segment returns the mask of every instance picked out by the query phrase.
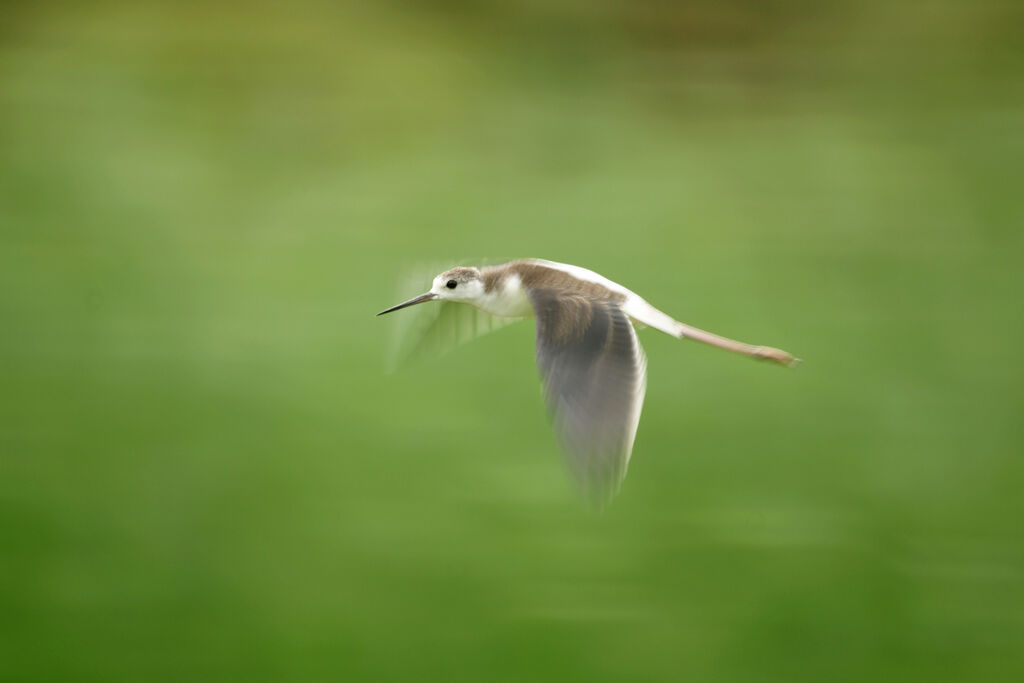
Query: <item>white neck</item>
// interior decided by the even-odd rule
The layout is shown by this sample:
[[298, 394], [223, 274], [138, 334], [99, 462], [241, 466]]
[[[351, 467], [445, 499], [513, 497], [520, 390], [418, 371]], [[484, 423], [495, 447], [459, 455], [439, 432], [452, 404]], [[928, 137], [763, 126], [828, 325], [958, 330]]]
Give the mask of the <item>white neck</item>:
[[490, 314], [501, 317], [509, 317], [518, 318], [531, 316], [533, 312], [529, 299], [518, 275], [514, 273], [508, 273], [491, 292], [486, 292], [479, 298], [472, 302], [476, 307]]

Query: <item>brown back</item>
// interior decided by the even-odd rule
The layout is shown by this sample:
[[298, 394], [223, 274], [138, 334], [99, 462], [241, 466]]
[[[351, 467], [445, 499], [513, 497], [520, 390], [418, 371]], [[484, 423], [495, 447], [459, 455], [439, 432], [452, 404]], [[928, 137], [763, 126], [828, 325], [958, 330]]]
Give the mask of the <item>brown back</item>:
[[530, 290], [544, 289], [560, 292], [574, 293], [600, 300], [620, 303], [626, 299], [625, 295], [613, 291], [598, 283], [580, 280], [563, 271], [527, 260], [517, 260], [498, 266], [486, 267], [481, 270], [486, 292], [492, 292], [506, 272], [518, 275], [524, 287]]

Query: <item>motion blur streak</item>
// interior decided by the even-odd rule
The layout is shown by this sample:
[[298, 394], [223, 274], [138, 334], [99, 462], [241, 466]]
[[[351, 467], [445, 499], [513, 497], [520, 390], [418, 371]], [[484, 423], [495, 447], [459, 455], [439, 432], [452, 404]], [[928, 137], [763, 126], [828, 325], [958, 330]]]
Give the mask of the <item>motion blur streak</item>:
[[[744, 1], [124, 2], [4, 3], [0, 25], [0, 678], [11, 680], [367, 680], [1024, 681], [1024, 506], [1022, 252], [1024, 153], [1024, 5], [1018, 2]], [[372, 315], [394, 301], [394, 274], [421, 261], [537, 256], [588, 267], [649, 296], [651, 303], [703, 328], [796, 350], [809, 361], [795, 373], [762, 372], [721, 352], [647, 333], [650, 380], [627, 489], [603, 515], [580, 507], [564, 474], [538, 395], [531, 325], [508, 326], [447, 356], [383, 374], [387, 337]]]

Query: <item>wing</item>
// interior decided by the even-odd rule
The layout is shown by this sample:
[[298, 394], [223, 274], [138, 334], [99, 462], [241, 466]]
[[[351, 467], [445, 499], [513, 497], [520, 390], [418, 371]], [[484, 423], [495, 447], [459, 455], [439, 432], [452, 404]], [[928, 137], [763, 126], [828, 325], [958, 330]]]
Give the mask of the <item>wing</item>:
[[[403, 310], [400, 315], [392, 315], [390, 341], [386, 362], [386, 371], [391, 372], [408, 361], [431, 355], [439, 355], [470, 340], [498, 329], [519, 319], [493, 316], [467, 304], [448, 302], [433, 302]], [[395, 299], [405, 299], [423, 290], [423, 280], [429, 282], [429, 278], [421, 276], [411, 276], [399, 288]]]
[[[434, 316], [422, 330], [418, 337], [412, 336], [413, 342], [408, 354], [413, 356], [426, 353], [439, 354], [518, 320], [517, 318], [503, 318], [491, 315], [468, 304], [444, 301], [433, 305]], [[430, 303], [423, 308], [431, 308]]]
[[600, 506], [607, 502], [617, 491], [625, 475], [640, 416], [646, 385], [646, 359], [629, 318], [615, 303], [582, 295], [539, 289], [529, 293], [537, 321], [537, 360], [543, 381], [545, 396], [571, 472], [589, 499]]

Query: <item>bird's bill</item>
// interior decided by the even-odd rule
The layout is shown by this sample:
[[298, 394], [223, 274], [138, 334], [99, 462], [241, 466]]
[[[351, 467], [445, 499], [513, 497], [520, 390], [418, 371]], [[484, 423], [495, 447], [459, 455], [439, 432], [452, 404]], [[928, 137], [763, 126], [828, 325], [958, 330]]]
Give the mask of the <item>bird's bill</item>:
[[431, 292], [428, 292], [404, 302], [382, 311], [377, 314], [378, 316], [404, 308], [436, 299], [437, 295]]

